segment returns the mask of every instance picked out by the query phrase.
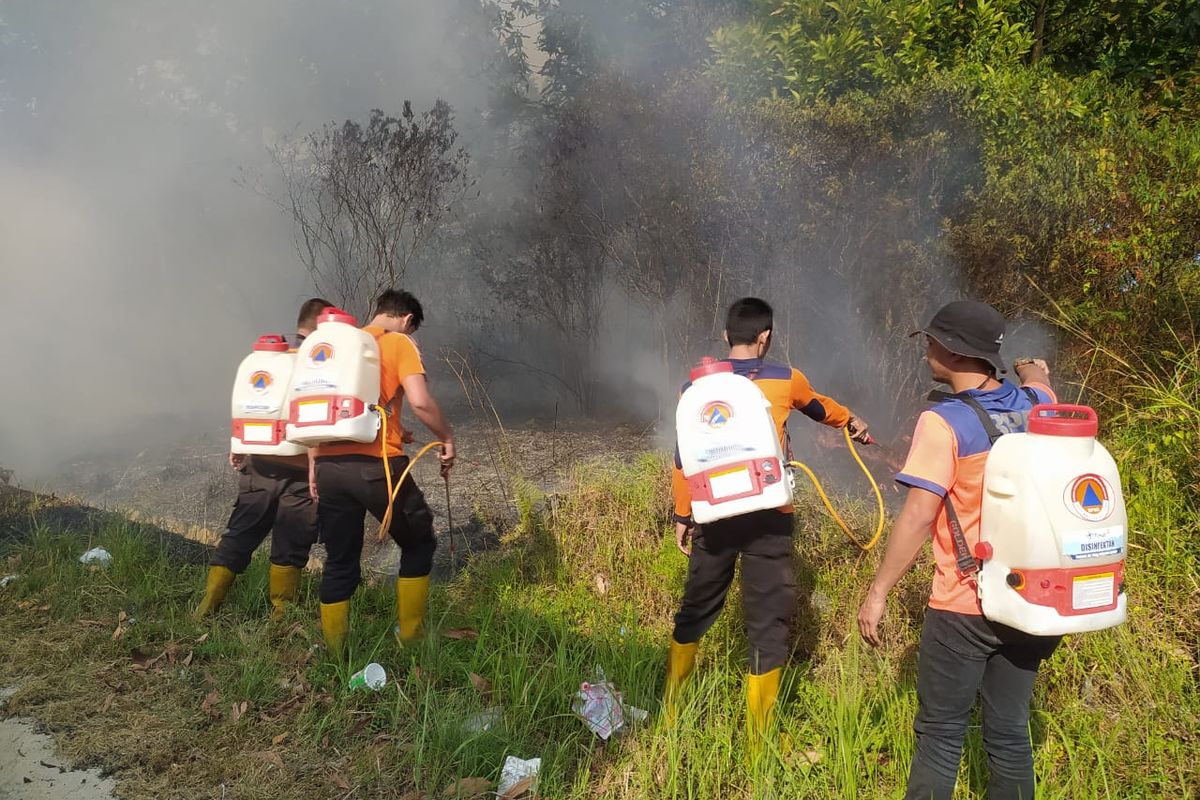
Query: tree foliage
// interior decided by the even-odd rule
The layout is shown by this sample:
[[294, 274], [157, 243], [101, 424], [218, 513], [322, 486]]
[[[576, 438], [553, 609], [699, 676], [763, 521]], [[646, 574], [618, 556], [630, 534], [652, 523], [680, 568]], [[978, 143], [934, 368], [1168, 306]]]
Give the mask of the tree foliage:
[[341, 305], [364, 314], [380, 290], [400, 284], [414, 258], [435, 240], [452, 206], [470, 185], [467, 150], [457, 146], [451, 106], [440, 100], [419, 116], [406, 101], [398, 118], [373, 109], [365, 125], [350, 119], [338, 126], [329, 125], [297, 142], [288, 142], [274, 150], [284, 181], [284, 206], [293, 218], [298, 251], [319, 290]]

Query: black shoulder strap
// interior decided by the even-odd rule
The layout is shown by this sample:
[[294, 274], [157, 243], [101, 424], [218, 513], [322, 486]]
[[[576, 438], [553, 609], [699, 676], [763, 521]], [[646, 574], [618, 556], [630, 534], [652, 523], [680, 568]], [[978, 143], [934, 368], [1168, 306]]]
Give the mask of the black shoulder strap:
[[956, 400], [964, 403], [975, 412], [989, 438], [989, 444], [993, 445], [1003, 434], [997, 427], [991, 417], [978, 401], [972, 396], [964, 392], [951, 394], [946, 392], [934, 391], [926, 398], [933, 402], [939, 402], [945, 400]]
[[[980, 565], [968, 545], [960, 521], [947, 493], [943, 499], [955, 555], [956, 567], [960, 579], [970, 578], [980, 571]], [[966, 393], [950, 393], [934, 391], [926, 398], [932, 402], [940, 402], [946, 400], [956, 400], [964, 403], [973, 410], [981, 423], [989, 439], [989, 445], [993, 445], [1003, 435], [987, 412], [975, 398]]]
[[945, 508], [955, 555], [956, 567], [960, 579], [971, 577], [980, 571], [980, 564], [970, 550], [957, 514], [948, 494], [943, 497], [943, 504]]
[[1034, 389], [1027, 386], [1023, 386], [1019, 388], [1028, 398], [1032, 406], [1040, 405], [1041, 401]]

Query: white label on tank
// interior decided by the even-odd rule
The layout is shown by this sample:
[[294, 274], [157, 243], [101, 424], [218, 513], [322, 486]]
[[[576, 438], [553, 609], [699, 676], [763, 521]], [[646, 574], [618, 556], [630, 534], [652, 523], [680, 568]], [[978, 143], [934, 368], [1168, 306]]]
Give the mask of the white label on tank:
[[323, 377], [313, 377], [301, 381], [297, 381], [291, 388], [291, 393], [306, 393], [318, 390], [331, 390], [336, 389], [336, 384], [327, 378]]
[[1125, 525], [1067, 531], [1062, 539], [1062, 554], [1074, 560], [1123, 554], [1125, 547]]
[[270, 443], [273, 441], [274, 427], [272, 424], [263, 424], [245, 423], [243, 426], [243, 441], [247, 443]]
[[753, 491], [753, 485], [748, 468], [741, 468], [721, 473], [710, 474], [709, 481], [712, 497], [718, 499], [744, 494]]
[[329, 419], [329, 401], [313, 401], [311, 402], [300, 402], [298, 410], [298, 423], [304, 423], [322, 422]]
[[1072, 595], [1072, 606], [1075, 610], [1079, 610], [1109, 606], [1113, 604], [1113, 589], [1115, 577], [1115, 573], [1110, 572], [1101, 574], [1077, 577], [1073, 578]]
[[245, 414], [272, 414], [278, 412], [280, 407], [278, 403], [265, 403], [261, 402], [255, 403], [251, 402], [241, 403], [242, 412]]

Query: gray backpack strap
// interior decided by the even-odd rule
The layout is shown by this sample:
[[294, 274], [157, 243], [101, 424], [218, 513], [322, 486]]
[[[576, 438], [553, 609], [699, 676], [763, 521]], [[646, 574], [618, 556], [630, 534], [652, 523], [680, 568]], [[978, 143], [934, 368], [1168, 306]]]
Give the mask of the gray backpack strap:
[[[956, 568], [960, 579], [972, 577], [980, 571], [980, 565], [968, 545], [960, 521], [947, 492], [943, 498], [956, 561]], [[1003, 435], [987, 412], [975, 398], [965, 393], [950, 393], [935, 391], [928, 396], [928, 401], [937, 402], [948, 400], [956, 400], [964, 403], [974, 411], [989, 438], [989, 445], [993, 445]]]
[[934, 391], [926, 398], [933, 402], [939, 402], [945, 400], [956, 400], [964, 403], [975, 412], [989, 438], [989, 445], [993, 445], [1003, 435], [989, 414], [975, 398], [964, 392], [952, 394], [938, 391]]

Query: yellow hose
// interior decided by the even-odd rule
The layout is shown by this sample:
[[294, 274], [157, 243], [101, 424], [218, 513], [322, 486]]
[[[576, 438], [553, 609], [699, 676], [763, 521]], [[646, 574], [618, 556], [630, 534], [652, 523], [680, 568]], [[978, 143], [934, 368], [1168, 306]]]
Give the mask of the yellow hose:
[[873, 536], [867, 544], [862, 544], [851, 529], [834, 508], [814, 472], [806, 465], [797, 461], [790, 461], [788, 465], [802, 470], [809, 477], [817, 491], [820, 498], [834, 520], [846, 535], [863, 551], [869, 551], [876, 545], [882, 534], [885, 523], [885, 508], [880, 488], [859, 455], [847, 427], [842, 430], [852, 456], [871, 484], [878, 504], [878, 523]]
[[418, 460], [434, 447], [445, 445], [440, 441], [433, 441], [424, 446], [409, 462], [394, 485], [391, 480], [390, 464], [387, 452], [387, 410], [380, 406], [375, 406], [381, 417], [381, 453], [385, 474], [385, 481], [388, 488], [389, 501], [378, 531], [378, 539], [381, 543], [387, 538], [387, 534], [393, 515], [393, 504], [405, 480]]

